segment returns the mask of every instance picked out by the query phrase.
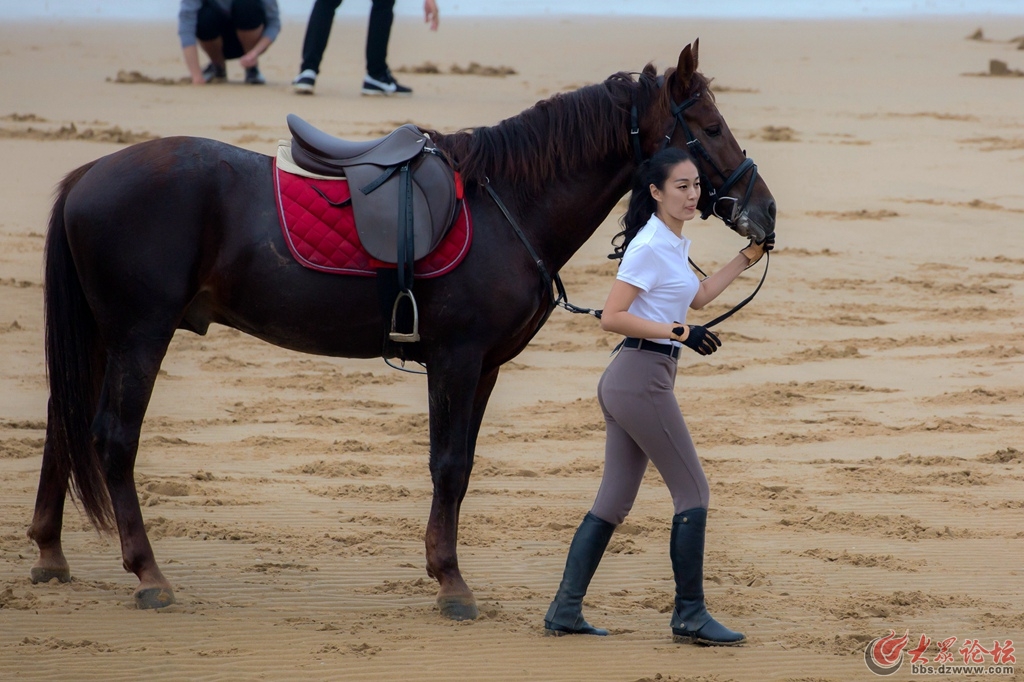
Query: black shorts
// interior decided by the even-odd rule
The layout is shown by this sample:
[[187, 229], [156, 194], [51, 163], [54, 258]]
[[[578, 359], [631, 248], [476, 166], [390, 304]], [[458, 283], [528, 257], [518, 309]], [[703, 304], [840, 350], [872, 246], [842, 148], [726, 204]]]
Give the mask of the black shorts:
[[223, 51], [225, 59], [235, 59], [244, 55], [245, 51], [237, 36], [237, 30], [252, 30], [265, 26], [266, 14], [262, 0], [233, 0], [230, 13], [225, 13], [216, 3], [204, 1], [198, 13], [196, 35], [200, 41], [209, 41], [221, 38], [223, 42]]

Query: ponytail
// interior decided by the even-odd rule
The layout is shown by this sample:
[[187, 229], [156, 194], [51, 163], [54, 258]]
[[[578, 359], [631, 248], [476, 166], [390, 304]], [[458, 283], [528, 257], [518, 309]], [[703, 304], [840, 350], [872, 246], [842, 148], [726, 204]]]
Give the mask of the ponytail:
[[650, 191], [650, 184], [662, 190], [672, 168], [685, 161], [693, 161], [685, 149], [671, 147], [658, 151], [652, 158], [642, 162], [634, 175], [634, 180], [628, 207], [620, 222], [623, 228], [612, 240], [613, 252], [608, 259], [621, 259], [629, 244], [636, 235], [648, 222], [657, 209], [657, 203]]

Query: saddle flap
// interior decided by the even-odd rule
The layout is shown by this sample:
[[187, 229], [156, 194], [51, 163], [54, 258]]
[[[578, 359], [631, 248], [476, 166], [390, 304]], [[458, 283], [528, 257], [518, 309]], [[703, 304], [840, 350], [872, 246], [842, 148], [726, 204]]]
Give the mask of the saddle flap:
[[325, 133], [294, 114], [288, 114], [287, 123], [293, 137], [293, 158], [299, 166], [315, 173], [344, 174], [344, 169], [350, 166], [362, 164], [373, 164], [381, 166], [391, 166], [400, 164], [422, 153], [428, 139], [417, 127], [411, 124], [405, 124], [382, 138], [365, 141], [349, 141]]
[[[358, 236], [365, 250], [377, 260], [389, 263], [397, 263], [399, 232], [398, 220], [401, 188], [400, 173], [394, 173], [371, 192], [365, 193], [357, 189], [375, 183], [387, 169], [377, 165], [363, 164], [347, 168]], [[442, 240], [454, 219], [457, 202], [453, 171], [442, 157], [427, 152], [410, 163], [413, 200], [413, 260], [419, 260], [434, 250]]]

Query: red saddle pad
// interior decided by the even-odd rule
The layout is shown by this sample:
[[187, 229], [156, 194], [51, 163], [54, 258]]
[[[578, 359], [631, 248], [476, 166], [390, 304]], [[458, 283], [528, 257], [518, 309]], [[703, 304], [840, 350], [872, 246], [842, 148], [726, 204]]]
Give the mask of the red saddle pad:
[[[351, 197], [346, 179], [330, 180], [310, 178], [286, 172], [277, 167], [275, 161], [274, 170], [275, 193], [282, 232], [290, 251], [297, 261], [306, 267], [319, 271], [346, 275], [375, 276], [377, 269], [397, 267], [373, 258], [364, 250], [357, 235], [351, 203], [341, 206], [336, 206]], [[435, 249], [414, 264], [414, 276], [424, 278], [436, 277], [452, 271], [467, 255], [472, 239], [472, 224], [467, 202], [461, 201], [452, 227]]]

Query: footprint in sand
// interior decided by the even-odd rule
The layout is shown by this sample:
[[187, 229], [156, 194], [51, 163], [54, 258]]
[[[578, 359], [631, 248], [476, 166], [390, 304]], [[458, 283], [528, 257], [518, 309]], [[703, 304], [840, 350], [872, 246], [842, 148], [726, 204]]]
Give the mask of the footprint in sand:
[[894, 211], [882, 209], [873, 211], [865, 209], [841, 212], [833, 211], [811, 211], [806, 214], [815, 217], [830, 218], [840, 220], [882, 220], [890, 218], [899, 217], [900, 214]]
[[799, 141], [795, 130], [787, 126], [765, 126], [755, 133], [756, 138], [764, 141], [775, 142], [794, 142]]
[[465, 68], [454, 63], [446, 71], [433, 62], [426, 61], [419, 65], [413, 66], [401, 66], [395, 69], [396, 73], [433, 74], [440, 75], [472, 75], [490, 77], [503, 77], [519, 73], [514, 68], [506, 66], [492, 66], [482, 65], [476, 62], [470, 62]]
[[[919, 568], [925, 566], [927, 562], [923, 560], [916, 560], [912, 561], [897, 558], [890, 554], [886, 555], [851, 553], [846, 550], [839, 552], [821, 548], [813, 548], [801, 552], [798, 556], [816, 559], [824, 562], [839, 565], [872, 568], [881, 568], [888, 571], [914, 573], [918, 572]], [[789, 549], [782, 553], [792, 553]]]
[[114, 78], [107, 77], [106, 81], [109, 82], [125, 84], [145, 84], [168, 85], [191, 85], [191, 79], [187, 77], [172, 78], [162, 77], [151, 77], [136, 70], [119, 70]]
[[134, 144], [139, 142], [157, 139], [159, 136], [146, 132], [139, 133], [122, 129], [118, 126], [97, 129], [90, 127], [79, 129], [74, 122], [62, 126], [57, 129], [41, 129], [30, 126], [13, 128], [7, 127], [0, 127], [0, 138], [40, 140], [67, 140], [88, 141], [123, 144]]

